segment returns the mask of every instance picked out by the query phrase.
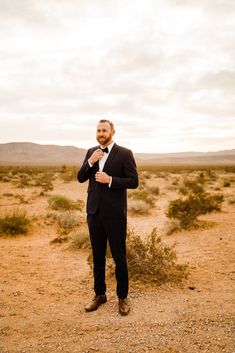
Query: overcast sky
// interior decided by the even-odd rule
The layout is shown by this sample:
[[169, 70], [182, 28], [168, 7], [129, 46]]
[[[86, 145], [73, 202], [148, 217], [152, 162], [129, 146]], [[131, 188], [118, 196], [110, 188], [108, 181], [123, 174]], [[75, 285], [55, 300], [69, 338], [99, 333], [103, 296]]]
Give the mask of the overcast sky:
[[235, 147], [235, 0], [45, 0], [0, 0], [0, 142], [27, 141], [45, 144], [71, 145], [87, 148], [96, 144], [95, 135], [96, 125], [99, 119], [106, 118], [113, 121], [116, 129], [115, 142], [139, 152], [216, 151]]

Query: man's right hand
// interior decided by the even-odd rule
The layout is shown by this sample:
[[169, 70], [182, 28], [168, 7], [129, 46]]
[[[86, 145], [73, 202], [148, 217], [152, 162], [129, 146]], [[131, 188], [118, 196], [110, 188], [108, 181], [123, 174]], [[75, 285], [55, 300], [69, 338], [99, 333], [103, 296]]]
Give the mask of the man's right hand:
[[91, 165], [92, 163], [92, 165], [103, 157], [104, 153], [101, 149], [96, 149], [98, 150], [95, 150], [88, 160]]

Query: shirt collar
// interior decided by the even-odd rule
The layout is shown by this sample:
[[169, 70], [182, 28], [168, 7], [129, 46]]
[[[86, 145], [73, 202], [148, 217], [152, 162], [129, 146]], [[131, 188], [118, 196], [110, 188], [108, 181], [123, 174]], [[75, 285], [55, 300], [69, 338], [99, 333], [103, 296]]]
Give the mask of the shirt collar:
[[[107, 146], [109, 154], [115, 142], [114, 141]], [[101, 148], [102, 150], [102, 146], [100, 146]]]

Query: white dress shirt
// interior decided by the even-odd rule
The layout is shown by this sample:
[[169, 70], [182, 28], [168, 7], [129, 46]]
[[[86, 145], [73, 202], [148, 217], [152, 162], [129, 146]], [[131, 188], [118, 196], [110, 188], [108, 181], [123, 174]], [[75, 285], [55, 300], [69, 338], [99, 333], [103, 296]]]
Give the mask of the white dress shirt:
[[[103, 170], [105, 163], [114, 144], [114, 142], [111, 143], [111, 144], [107, 146], [108, 150], [108, 153], [104, 152], [104, 154], [102, 158], [100, 159], [98, 163], [99, 163], [99, 171], [103, 171]], [[111, 187], [112, 181], [112, 176], [110, 176], [110, 182], [108, 184], [109, 187]], [[93, 167], [93, 164], [92, 164], [88, 161], [90, 167]], [[102, 151], [102, 146], [100, 146], [100, 147]]]
[[[112, 142], [108, 147], [107, 145], [108, 151], [108, 153], [104, 152], [104, 153], [103, 157], [99, 160], [99, 171], [103, 171], [103, 170], [105, 163], [114, 144], [114, 142]], [[102, 146], [100, 146], [100, 147], [102, 151]]]

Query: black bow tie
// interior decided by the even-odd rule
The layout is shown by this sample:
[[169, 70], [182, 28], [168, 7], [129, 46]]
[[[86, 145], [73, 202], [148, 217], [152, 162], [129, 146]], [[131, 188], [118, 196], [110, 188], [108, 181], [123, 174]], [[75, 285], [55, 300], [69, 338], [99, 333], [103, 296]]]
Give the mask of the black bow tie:
[[102, 151], [108, 153], [109, 153], [109, 151], [107, 147], [106, 148], [102, 149], [104, 148], [101, 148]]

